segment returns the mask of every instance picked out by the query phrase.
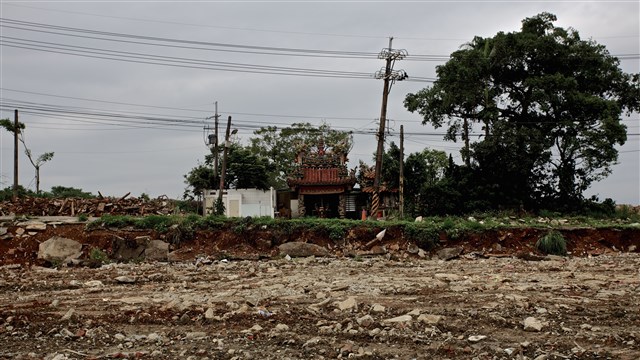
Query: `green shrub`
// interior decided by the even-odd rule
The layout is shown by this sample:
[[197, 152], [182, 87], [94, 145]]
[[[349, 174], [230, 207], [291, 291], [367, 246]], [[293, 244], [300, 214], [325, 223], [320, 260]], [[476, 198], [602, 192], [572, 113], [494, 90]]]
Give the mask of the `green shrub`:
[[422, 249], [429, 250], [433, 248], [438, 244], [439, 240], [439, 231], [436, 227], [424, 226], [418, 225], [414, 223], [407, 223], [404, 228], [404, 233], [407, 238], [412, 241]]
[[567, 255], [566, 242], [565, 238], [560, 232], [556, 231], [551, 231], [544, 235], [537, 241], [535, 245], [538, 250], [546, 254], [559, 255], [563, 256]]
[[103, 225], [106, 227], [122, 228], [136, 224], [136, 218], [129, 216], [115, 215], [111, 215], [107, 214], [103, 216], [98, 220], [94, 223], [97, 225]]
[[89, 218], [89, 216], [88, 215], [83, 213], [84, 214], [79, 214], [78, 217], [78, 221], [82, 222], [86, 222]]
[[135, 222], [135, 227], [143, 229], [151, 229], [155, 230], [159, 232], [166, 232], [170, 226], [176, 223], [175, 219], [169, 216], [161, 215], [150, 215], [137, 219]]
[[94, 247], [90, 251], [89, 255], [90, 259], [98, 261], [103, 264], [109, 263], [109, 259], [106, 253], [102, 250]]

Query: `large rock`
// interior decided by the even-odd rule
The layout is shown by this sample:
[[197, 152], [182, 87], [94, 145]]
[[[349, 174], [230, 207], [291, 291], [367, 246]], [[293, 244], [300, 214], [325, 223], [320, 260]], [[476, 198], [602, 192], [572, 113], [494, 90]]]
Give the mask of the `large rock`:
[[280, 254], [284, 255], [288, 255], [292, 257], [324, 256], [328, 256], [329, 254], [328, 250], [320, 246], [314, 244], [299, 242], [289, 242], [280, 245], [279, 250]]
[[457, 258], [461, 255], [463, 251], [463, 247], [454, 247], [450, 248], [445, 248], [441, 250], [437, 253], [439, 259], [445, 260], [446, 261], [451, 260]]
[[145, 251], [150, 240], [148, 237], [140, 237], [132, 240], [119, 237], [115, 237], [112, 244], [112, 251], [111, 258], [120, 261], [126, 261], [142, 259], [145, 253]]
[[59, 261], [66, 261], [79, 258], [82, 254], [82, 244], [76, 241], [66, 238], [55, 236], [39, 245], [38, 255], [38, 259], [42, 259], [50, 262]]
[[168, 261], [169, 247], [169, 243], [159, 240], [151, 240], [148, 244], [144, 252], [145, 258], [147, 260], [164, 261]]

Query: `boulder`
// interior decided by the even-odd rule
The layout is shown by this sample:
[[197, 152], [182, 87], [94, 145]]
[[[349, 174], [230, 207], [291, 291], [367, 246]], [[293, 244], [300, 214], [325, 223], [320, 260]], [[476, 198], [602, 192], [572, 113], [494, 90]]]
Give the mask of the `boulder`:
[[164, 261], [168, 261], [169, 247], [169, 243], [159, 240], [151, 240], [148, 244], [144, 252], [145, 259], [147, 260]]
[[284, 255], [288, 255], [292, 257], [300, 257], [319, 256], [321, 257], [330, 255], [329, 254], [328, 250], [320, 246], [314, 244], [299, 242], [290, 242], [279, 245], [279, 250], [280, 254]]
[[55, 236], [39, 245], [38, 255], [38, 259], [42, 259], [50, 262], [57, 261], [66, 261], [79, 258], [82, 254], [82, 244], [76, 241], [66, 238]]
[[116, 236], [112, 243], [112, 253], [110, 258], [120, 261], [126, 261], [140, 259], [144, 256], [147, 245], [150, 240], [146, 237], [142, 237], [131, 240], [132, 239], [126, 239]]
[[463, 247], [454, 247], [450, 248], [445, 248], [439, 251], [438, 251], [437, 255], [439, 259], [447, 261], [450, 260], [457, 258], [461, 255], [463, 251]]

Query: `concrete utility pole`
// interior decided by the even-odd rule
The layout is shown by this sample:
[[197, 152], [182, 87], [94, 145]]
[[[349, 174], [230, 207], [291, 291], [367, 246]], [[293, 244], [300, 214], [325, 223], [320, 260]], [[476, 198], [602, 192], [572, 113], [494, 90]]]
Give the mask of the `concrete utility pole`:
[[379, 207], [380, 197], [380, 186], [384, 147], [384, 136], [388, 97], [391, 86], [394, 82], [406, 79], [409, 76], [402, 70], [394, 71], [393, 66], [396, 60], [400, 60], [408, 55], [406, 50], [392, 50], [392, 44], [393, 37], [390, 37], [388, 48], [383, 49], [377, 58], [386, 60], [386, 67], [376, 73], [375, 77], [379, 79], [382, 78], [384, 82], [379, 131], [377, 135], [378, 141], [376, 156], [374, 187], [371, 210], [372, 219], [376, 219]]
[[399, 207], [400, 219], [404, 219], [404, 134], [403, 125], [400, 125], [400, 148], [399, 171]]
[[228, 149], [230, 144], [229, 144], [231, 121], [232, 117], [229, 115], [226, 130], [225, 139], [223, 157], [221, 174], [220, 179], [219, 191], [218, 195], [218, 199], [221, 203], [224, 189], [225, 174], [226, 176], [227, 159]]
[[218, 120], [220, 115], [218, 113], [218, 103], [216, 100], [215, 105], [215, 112], [214, 119], [215, 117], [214, 128], [214, 165], [213, 163], [214, 169], [214, 179], [218, 174], [218, 152], [219, 154], [218, 147]]
[[18, 158], [19, 140], [19, 132], [20, 130], [18, 116], [18, 111], [19, 110], [15, 109], [14, 114], [14, 173], [13, 192], [12, 197], [15, 202], [18, 196], [18, 188], [19, 184], [18, 175], [18, 162], [19, 156]]

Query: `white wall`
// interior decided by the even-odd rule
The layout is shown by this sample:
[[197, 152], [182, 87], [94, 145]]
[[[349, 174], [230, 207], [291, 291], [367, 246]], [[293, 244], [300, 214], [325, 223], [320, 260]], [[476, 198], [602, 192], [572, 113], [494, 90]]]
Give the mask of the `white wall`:
[[[272, 188], [266, 191], [255, 189], [225, 189], [222, 197], [225, 208], [225, 215], [230, 216], [229, 212], [230, 210], [229, 201], [240, 200], [240, 205], [239, 214], [232, 214], [241, 217], [264, 217], [262, 216], [274, 217], [275, 209], [275, 199], [276, 191]], [[218, 196], [218, 190], [206, 190], [204, 198], [205, 215], [210, 214]]]

